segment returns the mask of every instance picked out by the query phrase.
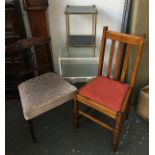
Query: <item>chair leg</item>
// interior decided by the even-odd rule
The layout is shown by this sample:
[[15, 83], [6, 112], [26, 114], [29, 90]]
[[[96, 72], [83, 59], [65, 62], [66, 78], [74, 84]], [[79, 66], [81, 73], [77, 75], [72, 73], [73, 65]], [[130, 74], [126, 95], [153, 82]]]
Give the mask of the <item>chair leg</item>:
[[74, 101], [73, 110], [73, 123], [75, 128], [78, 128], [79, 126], [79, 118], [78, 111], [79, 109], [77, 100], [76, 95], [75, 93], [74, 97]]
[[126, 114], [125, 119], [128, 120], [129, 114], [130, 109], [128, 108], [126, 112]]
[[113, 135], [112, 148], [115, 153], [117, 150], [117, 148], [119, 140], [121, 130], [122, 118], [120, 114], [119, 113], [116, 119], [116, 122], [115, 127], [113, 133]]
[[29, 120], [27, 121], [29, 129], [29, 130], [31, 134], [32, 139], [35, 144], [36, 141], [36, 137], [35, 137], [33, 125], [31, 120]]
[[128, 120], [130, 110], [131, 100], [131, 96], [128, 101], [128, 106], [125, 108], [127, 108], [126, 112], [125, 119]]

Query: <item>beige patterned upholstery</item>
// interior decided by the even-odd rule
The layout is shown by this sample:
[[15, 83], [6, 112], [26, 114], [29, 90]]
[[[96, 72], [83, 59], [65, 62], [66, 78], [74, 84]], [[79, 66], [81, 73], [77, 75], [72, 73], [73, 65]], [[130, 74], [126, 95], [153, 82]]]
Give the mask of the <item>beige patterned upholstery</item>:
[[24, 116], [26, 120], [27, 120], [31, 119], [43, 113], [60, 105], [72, 99], [73, 97], [73, 93], [77, 90], [76, 87], [75, 87], [66, 81], [61, 77], [54, 73], [47, 73], [40, 76], [33, 78], [22, 83], [18, 86], [20, 96], [23, 110]]

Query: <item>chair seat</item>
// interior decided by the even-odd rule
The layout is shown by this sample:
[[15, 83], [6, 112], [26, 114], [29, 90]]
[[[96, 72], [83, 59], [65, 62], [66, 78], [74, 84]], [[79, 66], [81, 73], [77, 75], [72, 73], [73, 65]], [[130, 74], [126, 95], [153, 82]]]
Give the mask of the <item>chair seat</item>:
[[129, 85], [122, 83], [119, 81], [112, 80], [108, 78], [101, 76], [99, 76], [94, 80], [89, 83], [80, 89], [79, 92], [80, 95], [90, 99], [105, 107], [110, 109], [116, 112], [120, 111], [121, 108], [125, 97], [128, 91], [129, 87]]
[[26, 81], [20, 84], [18, 87], [21, 100], [23, 111], [25, 119], [28, 120], [33, 118], [45, 112], [62, 104], [72, 99], [73, 97], [73, 93], [77, 90], [76, 87], [75, 87], [66, 81], [61, 77], [54, 73], [49, 73], [51, 72], [44, 74]]

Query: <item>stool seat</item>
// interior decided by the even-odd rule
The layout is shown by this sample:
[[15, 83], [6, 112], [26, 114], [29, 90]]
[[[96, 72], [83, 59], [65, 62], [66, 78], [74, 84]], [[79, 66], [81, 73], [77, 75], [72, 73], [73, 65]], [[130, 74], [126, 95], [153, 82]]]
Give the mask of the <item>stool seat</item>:
[[74, 92], [77, 90], [76, 87], [75, 87], [58, 75], [54, 73], [49, 72], [49, 73], [44, 74], [34, 78], [28, 80], [22, 83], [18, 86], [19, 94], [20, 94], [21, 102], [23, 110], [23, 113], [26, 120], [29, 120], [43, 113], [60, 105], [72, 99], [73, 97]]

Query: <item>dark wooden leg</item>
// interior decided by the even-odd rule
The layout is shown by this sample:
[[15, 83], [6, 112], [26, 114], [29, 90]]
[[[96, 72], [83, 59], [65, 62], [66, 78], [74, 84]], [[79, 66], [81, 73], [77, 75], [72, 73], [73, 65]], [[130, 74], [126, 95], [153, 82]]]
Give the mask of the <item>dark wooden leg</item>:
[[[83, 112], [87, 113], [91, 110], [93, 109], [89, 107]], [[79, 119], [84, 116], [80, 115], [79, 115], [78, 119], [79, 117]]]
[[73, 112], [73, 123], [75, 128], [78, 128], [79, 126], [79, 120], [78, 109], [79, 111], [78, 105], [76, 93], [74, 95], [74, 99]]
[[128, 120], [130, 110], [131, 100], [131, 96], [128, 101], [127, 107], [125, 108], [127, 108], [126, 112], [125, 119]]
[[27, 121], [28, 125], [31, 135], [32, 139], [34, 143], [36, 142], [36, 138], [34, 132], [33, 125], [31, 120], [29, 120]]
[[126, 114], [125, 119], [128, 120], [129, 114], [130, 109], [129, 111], [130, 108], [129, 107], [126, 112]]
[[115, 127], [113, 133], [113, 135], [112, 148], [115, 153], [117, 150], [117, 148], [119, 140], [121, 128], [122, 120], [122, 115], [119, 113], [116, 119], [116, 122]]

